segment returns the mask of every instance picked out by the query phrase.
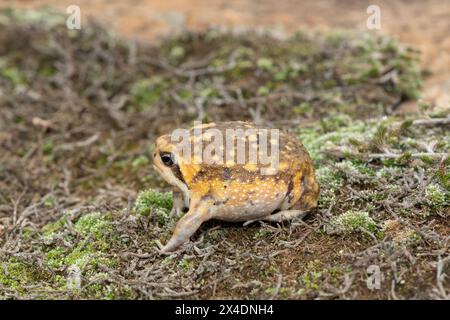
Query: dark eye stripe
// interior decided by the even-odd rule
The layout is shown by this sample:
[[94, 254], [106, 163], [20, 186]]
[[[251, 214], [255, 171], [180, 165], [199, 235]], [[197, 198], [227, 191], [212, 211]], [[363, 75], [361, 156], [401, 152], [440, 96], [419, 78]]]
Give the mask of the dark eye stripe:
[[185, 181], [182, 173], [179, 166], [177, 165], [173, 166], [173, 167], [172, 171], [175, 176], [176, 177], [180, 180], [185, 184], [187, 183]]

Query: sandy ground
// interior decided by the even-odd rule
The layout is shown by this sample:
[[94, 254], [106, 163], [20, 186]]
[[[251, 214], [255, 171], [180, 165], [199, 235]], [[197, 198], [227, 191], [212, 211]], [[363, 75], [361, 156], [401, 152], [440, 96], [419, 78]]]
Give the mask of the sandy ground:
[[[69, 5], [75, 4], [80, 7], [83, 19], [91, 17], [111, 25], [122, 35], [143, 40], [154, 40], [160, 37], [186, 28], [198, 30], [213, 26], [225, 26], [233, 29], [252, 28], [269, 29], [281, 35], [287, 35], [301, 28], [318, 30], [347, 29], [367, 31], [366, 22], [368, 15], [365, 11], [370, 4], [377, 4], [381, 10], [381, 30], [373, 30], [369, 32], [387, 34], [422, 51], [422, 66], [424, 70], [430, 71], [431, 75], [425, 80], [423, 98], [431, 103], [445, 105], [450, 102], [450, 0], [375, 1], [351, 0], [347, 1], [327, 0], [288, 0], [284, 1], [268, 0], [257, 1], [245, 0], [230, 1], [222, 0], [137, 0], [126, 1], [112, 0], [64, 0], [60, 1], [52, 0], [2, 0], [0, 6], [11, 6], [19, 8], [37, 8], [50, 5], [64, 11]], [[405, 111], [415, 109], [415, 103], [407, 103], [400, 108]]]

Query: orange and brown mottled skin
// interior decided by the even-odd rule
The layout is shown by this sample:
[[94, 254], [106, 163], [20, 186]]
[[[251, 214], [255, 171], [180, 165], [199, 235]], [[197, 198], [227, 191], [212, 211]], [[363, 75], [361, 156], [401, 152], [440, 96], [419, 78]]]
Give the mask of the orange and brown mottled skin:
[[[257, 219], [262, 219], [278, 211], [291, 210], [306, 211], [316, 207], [320, 189], [315, 177], [315, 173], [312, 161], [307, 151], [295, 136], [288, 133], [280, 132], [279, 139], [279, 161], [277, 170], [271, 175], [264, 175], [260, 172], [261, 167], [255, 164], [249, 164], [248, 153], [244, 164], [227, 163], [224, 152], [223, 164], [208, 164], [192, 161], [193, 155], [177, 154], [177, 149], [168, 134], [157, 139], [154, 157], [154, 165], [157, 170], [166, 180], [184, 193], [185, 202], [189, 207], [189, 211], [179, 222], [170, 241], [165, 247], [165, 251], [173, 250], [189, 237], [200, 226], [202, 222], [212, 218], [230, 221], [247, 221]], [[201, 125], [202, 129], [217, 129], [225, 136], [225, 129], [269, 129], [252, 123], [238, 122], [209, 123]], [[159, 153], [173, 153], [178, 162], [170, 167], [165, 166], [158, 157]], [[192, 127], [190, 131], [192, 149], [196, 138]], [[209, 144], [210, 140], [203, 138], [202, 143], [202, 150]], [[245, 151], [249, 146], [249, 138], [245, 137]], [[225, 145], [225, 137], [222, 144]], [[256, 146], [260, 147], [257, 141]]]

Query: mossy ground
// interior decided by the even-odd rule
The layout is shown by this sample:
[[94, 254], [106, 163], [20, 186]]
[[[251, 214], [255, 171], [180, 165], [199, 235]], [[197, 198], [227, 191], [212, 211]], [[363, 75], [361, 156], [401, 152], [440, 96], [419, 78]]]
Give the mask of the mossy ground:
[[[204, 33], [191, 33], [151, 46], [120, 39], [94, 23], [78, 31], [67, 31], [55, 13], [6, 11], [0, 14], [0, 298], [119, 299], [214, 298], [449, 298], [448, 270], [449, 208], [449, 137], [448, 106], [423, 106], [421, 113], [407, 116], [395, 114], [397, 106], [406, 100], [419, 98], [421, 78], [416, 66], [417, 53], [389, 39], [343, 32], [325, 35], [298, 34], [286, 41], [253, 34], [223, 34], [214, 29]], [[278, 224], [255, 223], [249, 226], [213, 221], [204, 224], [183, 250], [170, 255], [159, 254], [158, 243], [167, 241], [177, 220], [168, 216], [172, 201], [166, 184], [151, 170], [150, 159], [154, 137], [180, 126], [189, 126], [194, 120], [213, 121], [237, 119], [259, 121], [295, 132], [314, 158], [321, 187], [320, 206], [302, 221]], [[377, 265], [384, 275], [381, 290], [368, 290], [366, 283], [368, 266]]]

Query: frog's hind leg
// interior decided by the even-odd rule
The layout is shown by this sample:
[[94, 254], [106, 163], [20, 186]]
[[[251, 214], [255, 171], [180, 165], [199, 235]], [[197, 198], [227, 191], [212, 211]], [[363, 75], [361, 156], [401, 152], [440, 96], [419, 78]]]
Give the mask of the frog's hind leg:
[[300, 219], [307, 215], [308, 212], [303, 210], [297, 210], [293, 209], [291, 210], [283, 210], [270, 215], [264, 217], [259, 220], [261, 220], [273, 222], [280, 222], [288, 220], [291, 220], [295, 218], [299, 218]]
[[300, 219], [307, 215], [308, 212], [303, 210], [297, 210], [291, 209], [293, 210], [283, 210], [275, 213], [258, 219], [246, 221], [243, 225], [244, 226], [245, 226], [257, 221], [281, 222], [284, 221], [291, 220], [298, 217]]

